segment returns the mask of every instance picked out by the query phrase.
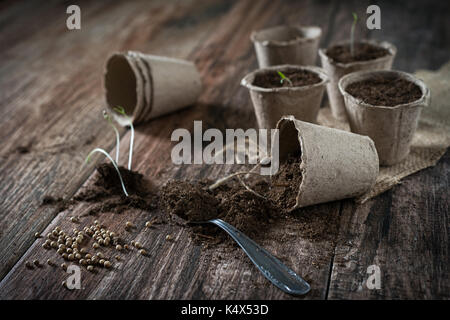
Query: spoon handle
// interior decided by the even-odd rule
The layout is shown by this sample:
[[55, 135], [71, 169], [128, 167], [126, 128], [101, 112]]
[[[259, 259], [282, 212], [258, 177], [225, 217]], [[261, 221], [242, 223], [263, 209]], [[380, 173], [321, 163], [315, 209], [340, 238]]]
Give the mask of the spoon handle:
[[262, 272], [264, 276], [276, 286], [285, 292], [294, 295], [303, 295], [310, 291], [310, 285], [303, 279], [279, 260], [269, 253], [240, 231], [224, 221], [220, 219], [214, 219], [208, 221], [218, 226], [228, 233], [237, 243], [241, 247], [258, 269]]

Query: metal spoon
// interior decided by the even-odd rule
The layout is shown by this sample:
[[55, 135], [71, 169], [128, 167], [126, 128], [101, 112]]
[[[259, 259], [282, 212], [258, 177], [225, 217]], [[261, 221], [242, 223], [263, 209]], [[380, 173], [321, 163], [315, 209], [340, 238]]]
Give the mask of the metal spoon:
[[276, 258], [240, 231], [231, 225], [220, 219], [213, 219], [208, 221], [196, 222], [192, 223], [211, 223], [216, 225], [224, 230], [232, 237], [248, 256], [258, 269], [262, 272], [265, 277], [281, 290], [289, 294], [296, 295], [304, 295], [310, 291], [310, 285], [302, 278]]

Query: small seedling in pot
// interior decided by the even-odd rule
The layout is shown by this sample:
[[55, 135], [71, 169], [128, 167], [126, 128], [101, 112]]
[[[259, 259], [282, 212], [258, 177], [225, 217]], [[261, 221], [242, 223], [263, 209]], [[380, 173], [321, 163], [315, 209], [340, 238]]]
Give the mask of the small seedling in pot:
[[277, 71], [277, 72], [281, 79], [280, 78], [280, 83], [284, 85], [286, 81], [290, 86], [293, 86], [293, 84], [291, 80], [287, 77], [280, 71]]
[[134, 134], [134, 127], [132, 123], [132, 119], [128, 116], [127, 115], [123, 107], [117, 106], [118, 107], [114, 107], [114, 111], [121, 115], [122, 116], [127, 120], [127, 124], [125, 125], [129, 125], [131, 129], [130, 145], [129, 150], [128, 170], [131, 170], [132, 156], [133, 152]]
[[119, 160], [120, 148], [120, 135], [118, 130], [115, 125], [114, 125], [110, 116], [106, 110], [103, 111], [103, 116], [108, 123], [113, 129], [115, 133], [116, 137], [116, 156], [115, 160], [117, 164]]
[[350, 38], [350, 48], [351, 56], [354, 56], [354, 34], [357, 21], [358, 17], [356, 13], [354, 12], [352, 13], [353, 17], [353, 21], [351, 29]]

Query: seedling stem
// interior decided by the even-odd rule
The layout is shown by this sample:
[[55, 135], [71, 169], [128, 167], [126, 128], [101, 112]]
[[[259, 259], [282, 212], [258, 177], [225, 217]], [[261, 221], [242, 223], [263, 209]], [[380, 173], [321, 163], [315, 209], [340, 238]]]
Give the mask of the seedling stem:
[[128, 125], [130, 126], [131, 130], [130, 144], [129, 151], [128, 170], [131, 170], [132, 158], [133, 151], [134, 137], [134, 127], [132, 123], [132, 119], [129, 117], [127, 115], [123, 107], [117, 106], [118, 107], [114, 107], [114, 111], [115, 111], [126, 118], [128, 121]]
[[119, 160], [120, 148], [120, 135], [118, 130], [114, 124], [113, 123], [110, 116], [107, 112], [108, 111], [104, 110], [103, 113], [104, 118], [108, 121], [109, 125], [112, 127], [115, 132], [116, 136], [116, 158], [115, 160], [117, 164]]
[[350, 40], [350, 47], [351, 55], [353, 58], [354, 54], [354, 34], [357, 21], [358, 17], [356, 13], [354, 12], [352, 13], [353, 17], [353, 21], [351, 29]]
[[113, 159], [109, 154], [108, 152], [107, 152], [103, 149], [99, 148], [95, 148], [90, 152], [86, 158], [85, 162], [87, 163], [89, 162], [92, 155], [97, 152], [101, 153], [107, 157], [110, 160], [118, 174], [121, 184], [124, 194], [128, 197], [129, 195], [125, 187], [120, 171], [116, 163]]

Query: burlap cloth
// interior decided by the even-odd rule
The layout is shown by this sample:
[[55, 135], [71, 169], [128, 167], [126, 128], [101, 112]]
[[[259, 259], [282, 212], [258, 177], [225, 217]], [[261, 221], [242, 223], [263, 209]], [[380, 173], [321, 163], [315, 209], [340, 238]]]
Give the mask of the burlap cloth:
[[[410, 153], [406, 159], [396, 165], [380, 167], [380, 171], [373, 189], [361, 196], [355, 199], [357, 203], [362, 203], [384, 192], [400, 182], [401, 179], [422, 169], [435, 165], [444, 154], [450, 145], [450, 62], [449, 62], [436, 72], [425, 70], [421, 70], [415, 73], [416, 76], [424, 81], [431, 90], [431, 102], [429, 107], [423, 109], [420, 118], [418, 127], [413, 140]], [[318, 124], [349, 131], [349, 126], [347, 122], [337, 120], [332, 116], [330, 107], [320, 109], [318, 117]]]

